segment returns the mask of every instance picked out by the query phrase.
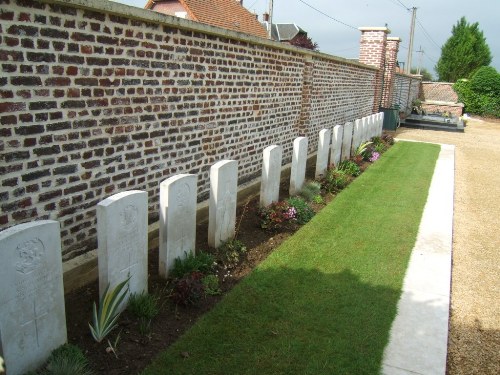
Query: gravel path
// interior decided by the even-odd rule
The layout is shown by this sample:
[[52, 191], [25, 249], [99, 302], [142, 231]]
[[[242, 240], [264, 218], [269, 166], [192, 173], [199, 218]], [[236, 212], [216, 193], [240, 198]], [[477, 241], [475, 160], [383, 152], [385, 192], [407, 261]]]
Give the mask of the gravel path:
[[447, 375], [500, 374], [500, 180], [500, 121], [469, 120], [465, 133], [458, 133], [400, 128], [397, 132], [398, 138], [450, 144], [456, 145], [455, 166], [455, 198], [451, 302], [447, 370]]

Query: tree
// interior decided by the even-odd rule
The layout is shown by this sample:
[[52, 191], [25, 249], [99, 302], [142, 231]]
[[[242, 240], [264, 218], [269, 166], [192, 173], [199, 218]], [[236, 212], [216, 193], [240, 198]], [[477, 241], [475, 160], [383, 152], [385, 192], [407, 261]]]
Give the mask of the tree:
[[441, 56], [435, 68], [440, 81], [454, 82], [461, 78], [469, 78], [476, 70], [482, 66], [488, 66], [492, 59], [490, 50], [482, 31], [480, 30], [477, 22], [473, 24], [469, 24], [463, 16], [452, 29], [452, 35], [441, 48]]
[[[426, 68], [422, 68], [420, 72], [420, 73], [422, 76], [422, 80], [425, 81], [432, 81], [433, 79], [432, 75]], [[411, 70], [411, 74], [417, 74], [417, 70], [416, 68], [412, 68]]]
[[294, 38], [290, 40], [290, 44], [295, 46], [304, 48], [309, 49], [317, 52], [319, 47], [317, 43], [313, 42], [312, 39], [305, 34], [299, 34], [294, 37]]

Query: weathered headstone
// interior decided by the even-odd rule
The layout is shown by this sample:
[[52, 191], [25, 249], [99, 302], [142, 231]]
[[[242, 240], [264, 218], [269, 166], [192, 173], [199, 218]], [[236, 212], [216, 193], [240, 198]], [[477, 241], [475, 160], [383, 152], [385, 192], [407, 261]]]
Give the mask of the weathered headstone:
[[381, 112], [377, 115], [379, 115], [378, 132], [378, 136], [382, 136], [383, 132], [383, 126], [384, 116], [384, 112]]
[[43, 364], [53, 350], [66, 342], [67, 338], [62, 271], [60, 232], [59, 221], [44, 220], [15, 226], [0, 232], [0, 264], [2, 268], [0, 275], [0, 353], [4, 359], [8, 375], [18, 375], [35, 369]]
[[298, 194], [301, 190], [303, 186], [305, 179], [305, 175], [307, 159], [308, 140], [307, 137], [297, 137], [293, 143], [293, 149], [289, 191], [290, 196]]
[[225, 242], [233, 238], [235, 234], [236, 206], [237, 194], [237, 184], [238, 172], [237, 161], [231, 160], [224, 160], [218, 162], [211, 167], [210, 172], [210, 183], [209, 218], [208, 241], [209, 246], [216, 248]]
[[351, 154], [353, 155], [354, 153], [361, 143], [361, 139], [362, 123], [361, 119], [356, 119], [354, 123], [353, 132], [352, 148], [350, 149], [352, 150]]
[[362, 142], [360, 143], [364, 143], [366, 142], [368, 138], [367, 137], [368, 121], [368, 117], [363, 117], [362, 120], [362, 133], [361, 131], [362, 137]]
[[342, 147], [342, 152], [341, 159], [344, 160], [348, 160], [350, 157], [351, 146], [353, 130], [353, 123], [351, 122], [347, 122], [344, 126], [343, 134]]
[[159, 275], [166, 278], [173, 267], [177, 257], [183, 259], [189, 254], [195, 251], [196, 235], [196, 208], [197, 186], [197, 179], [196, 175], [190, 174], [180, 174], [171, 177], [160, 183], [160, 214], [159, 229], [160, 235], [159, 242]]
[[330, 149], [330, 145], [331, 133], [329, 129], [322, 129], [319, 133], [318, 147], [316, 163], [315, 178], [317, 179], [325, 175], [326, 171], [328, 167], [328, 162]]
[[333, 130], [332, 136], [331, 153], [330, 162], [335, 166], [336, 166], [340, 163], [341, 159], [342, 146], [343, 134], [343, 127], [339, 125], [336, 125]]
[[264, 207], [270, 205], [270, 204], [279, 200], [279, 188], [281, 175], [282, 153], [282, 147], [277, 145], [273, 145], [264, 149], [263, 154], [263, 159], [262, 174], [260, 194], [260, 207]]
[[[110, 290], [129, 278], [128, 287], [128, 294], [139, 294], [147, 291], [148, 277], [148, 194], [144, 191], [133, 190], [115, 194], [101, 201], [97, 206], [98, 263], [99, 277], [99, 292], [101, 297], [109, 284]], [[126, 306], [127, 297], [122, 305], [122, 309]]]
[[375, 119], [373, 114], [367, 117], [369, 118], [368, 122], [368, 138], [369, 140], [373, 137], [375, 125]]

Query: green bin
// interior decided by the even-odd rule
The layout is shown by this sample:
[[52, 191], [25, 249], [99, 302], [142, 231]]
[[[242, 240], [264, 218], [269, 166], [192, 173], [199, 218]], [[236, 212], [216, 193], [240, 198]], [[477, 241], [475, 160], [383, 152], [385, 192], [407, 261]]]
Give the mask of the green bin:
[[379, 107], [379, 111], [384, 113], [383, 129], [385, 130], [394, 131], [396, 130], [398, 126], [399, 114], [399, 106], [394, 106], [393, 108], [389, 108]]

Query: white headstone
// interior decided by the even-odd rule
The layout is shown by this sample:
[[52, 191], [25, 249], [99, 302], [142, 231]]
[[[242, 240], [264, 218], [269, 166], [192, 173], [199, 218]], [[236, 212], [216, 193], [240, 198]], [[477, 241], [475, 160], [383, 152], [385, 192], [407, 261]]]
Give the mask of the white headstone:
[[331, 153], [330, 162], [335, 166], [336, 166], [340, 163], [341, 159], [342, 146], [343, 134], [343, 127], [340, 125], [336, 125], [333, 130], [332, 136]]
[[210, 172], [210, 185], [209, 218], [208, 241], [209, 246], [216, 248], [225, 242], [232, 239], [235, 234], [236, 206], [237, 196], [237, 186], [238, 170], [237, 161], [231, 160], [224, 160], [218, 162], [211, 167]]
[[270, 204], [279, 200], [279, 190], [281, 174], [282, 158], [282, 146], [273, 145], [264, 149], [263, 154], [263, 159], [262, 174], [260, 194], [260, 207], [264, 207], [270, 205]]
[[351, 150], [352, 150], [351, 154], [354, 154], [355, 150], [358, 148], [361, 143], [362, 119], [356, 119], [354, 123], [353, 132], [352, 146]]
[[197, 187], [197, 179], [196, 175], [190, 174], [180, 174], [169, 178], [160, 183], [160, 214], [159, 229], [160, 235], [159, 242], [159, 275], [163, 277], [167, 277], [169, 272], [174, 266], [176, 257], [183, 259], [189, 254], [195, 251], [196, 237], [196, 209]]
[[[132, 190], [115, 194], [101, 201], [97, 206], [98, 263], [99, 277], [99, 292], [101, 297], [109, 284], [110, 289], [129, 278], [128, 287], [128, 294], [147, 292], [148, 277], [148, 195], [145, 191]], [[127, 297], [122, 305], [122, 309], [126, 306]]]
[[374, 117], [373, 113], [372, 115], [368, 116], [368, 139], [370, 139], [373, 137], [375, 124]]
[[17, 225], [0, 232], [0, 264], [2, 268], [0, 276], [0, 353], [4, 359], [8, 375], [18, 375], [35, 369], [43, 364], [53, 350], [66, 342], [67, 338], [62, 271], [60, 232], [60, 222], [49, 220]]
[[378, 135], [381, 137], [383, 133], [383, 126], [384, 116], [384, 112], [380, 112], [379, 115], [379, 122]]
[[367, 137], [368, 121], [368, 117], [364, 117], [360, 120], [362, 120], [362, 124], [361, 139], [362, 139], [361, 143], [365, 143], [366, 142], [368, 138]]
[[353, 130], [353, 123], [351, 122], [347, 122], [344, 126], [343, 134], [342, 147], [342, 154], [341, 159], [344, 160], [348, 160], [350, 157], [351, 146]]
[[305, 180], [305, 176], [307, 160], [308, 141], [307, 137], [297, 137], [293, 143], [293, 149], [290, 182], [289, 192], [290, 196], [298, 194], [302, 189]]
[[317, 179], [325, 175], [328, 165], [330, 147], [331, 131], [328, 129], [322, 129], [319, 133], [318, 147], [316, 163], [315, 178]]

